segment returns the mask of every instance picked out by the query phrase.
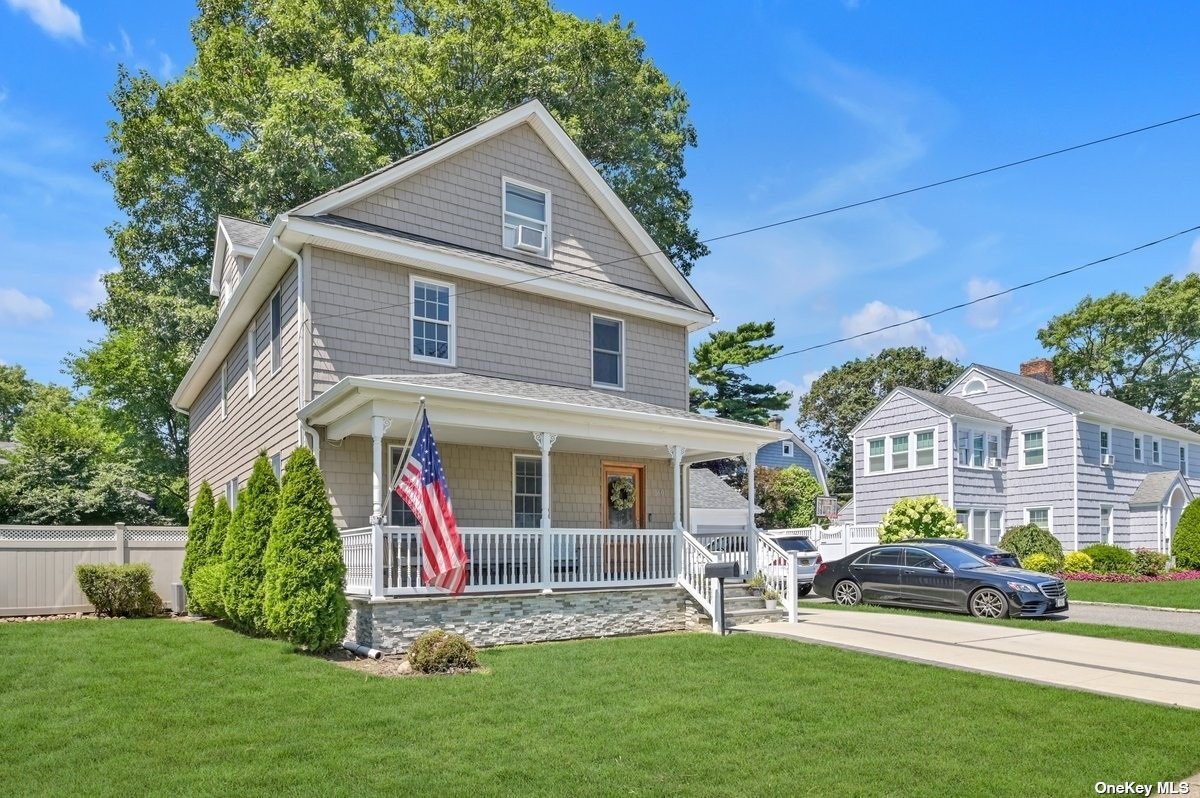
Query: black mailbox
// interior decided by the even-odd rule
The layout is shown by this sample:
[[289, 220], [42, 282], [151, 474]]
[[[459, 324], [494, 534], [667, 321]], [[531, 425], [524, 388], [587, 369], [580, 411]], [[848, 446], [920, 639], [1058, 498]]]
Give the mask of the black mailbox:
[[738, 578], [742, 575], [740, 566], [737, 561], [719, 561], [705, 564], [703, 576], [706, 579], [718, 578], [716, 579]]

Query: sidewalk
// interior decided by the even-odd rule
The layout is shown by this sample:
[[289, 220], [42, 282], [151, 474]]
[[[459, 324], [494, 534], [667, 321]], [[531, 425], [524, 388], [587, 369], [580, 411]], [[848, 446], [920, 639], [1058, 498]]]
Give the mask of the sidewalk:
[[1151, 702], [1200, 709], [1200, 651], [943, 619], [819, 609], [804, 605], [797, 623], [765, 623], [737, 627], [736, 631], [768, 635], [840, 647], [868, 653]]

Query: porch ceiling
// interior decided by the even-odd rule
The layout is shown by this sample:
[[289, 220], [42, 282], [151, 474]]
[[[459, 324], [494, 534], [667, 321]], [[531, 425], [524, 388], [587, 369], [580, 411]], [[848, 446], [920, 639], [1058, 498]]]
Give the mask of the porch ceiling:
[[687, 462], [741, 455], [787, 435], [768, 428], [720, 420], [596, 392], [464, 375], [428, 375], [421, 377], [349, 377], [342, 380], [299, 412], [307, 424], [324, 427], [327, 439], [338, 440], [355, 435], [371, 436], [373, 416], [392, 420], [388, 437], [403, 437], [415, 415], [421, 398], [425, 397], [431, 426], [439, 442], [524, 449], [535, 448], [530, 434], [541, 431], [557, 435], [554, 451], [665, 458], [667, 446], [684, 446]]

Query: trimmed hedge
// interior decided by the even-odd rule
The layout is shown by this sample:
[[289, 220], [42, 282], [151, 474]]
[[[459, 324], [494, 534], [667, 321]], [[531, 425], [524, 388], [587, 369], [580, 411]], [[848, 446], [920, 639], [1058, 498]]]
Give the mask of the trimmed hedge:
[[1027, 570], [1048, 574], [1053, 573], [1057, 570], [1058, 564], [1048, 555], [1042, 552], [1034, 552], [1021, 560], [1021, 567]]
[[323, 476], [311, 451], [300, 447], [287, 460], [279, 502], [265, 554], [264, 613], [266, 628], [275, 636], [312, 651], [323, 651], [339, 641], [345, 636], [349, 606], [343, 591], [345, 574], [340, 537], [334, 522]]
[[966, 532], [957, 522], [955, 511], [941, 503], [936, 496], [901, 497], [884, 515], [879, 526], [879, 543], [893, 543], [916, 538], [966, 538]]
[[1186, 569], [1200, 569], [1200, 498], [1191, 502], [1182, 513], [1173, 537], [1171, 552], [1174, 558], [1176, 567]]
[[1062, 570], [1069, 573], [1078, 572], [1090, 572], [1094, 564], [1092, 558], [1082, 551], [1075, 551], [1066, 554], [1063, 561]]
[[222, 593], [225, 569], [224, 563], [218, 561], [207, 564], [196, 569], [193, 573], [187, 599], [190, 613], [216, 618], [224, 618], [225, 614]]
[[260, 634], [267, 631], [263, 610], [264, 584], [264, 557], [278, 503], [279, 486], [269, 460], [264, 451], [256, 459], [250, 477], [244, 490], [240, 492], [224, 544], [223, 557], [226, 567], [222, 595], [226, 616], [239, 628], [247, 633]]
[[153, 577], [151, 567], [146, 563], [124, 564], [81, 564], [76, 567], [76, 578], [81, 590], [99, 615], [133, 617], [148, 617], [162, 614], [163, 602], [153, 589]]
[[1041, 553], [1051, 558], [1057, 567], [1063, 562], [1063, 552], [1061, 543], [1048, 531], [1034, 524], [1029, 524], [1021, 526], [1010, 527], [1005, 533], [999, 542], [999, 547], [1016, 555], [1020, 561], [1024, 562], [1025, 558], [1035, 553]]
[[440, 629], [434, 629], [420, 635], [413, 643], [408, 651], [408, 660], [414, 671], [422, 673], [440, 673], [478, 668], [479, 664], [476, 649], [460, 634], [446, 632]]
[[215, 508], [212, 490], [207, 481], [202, 481], [189, 520], [186, 546], [181, 572], [181, 580], [188, 593], [192, 593], [191, 576], [196, 569], [208, 564], [209, 538], [212, 533]]
[[1107, 544], [1095, 544], [1081, 550], [1093, 559], [1093, 571], [1100, 573], [1133, 573], [1135, 561], [1133, 553], [1123, 548]]

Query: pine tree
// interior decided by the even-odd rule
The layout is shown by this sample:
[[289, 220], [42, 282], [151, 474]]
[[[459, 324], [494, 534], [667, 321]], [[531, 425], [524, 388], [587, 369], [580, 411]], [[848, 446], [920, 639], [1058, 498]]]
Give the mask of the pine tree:
[[213, 514], [212, 528], [207, 540], [207, 548], [205, 554], [205, 561], [209, 563], [222, 561], [224, 556], [224, 546], [231, 520], [232, 512], [227, 499], [224, 495], [216, 502]]
[[259, 634], [267, 631], [263, 619], [263, 561], [278, 503], [279, 486], [270, 463], [263, 451], [256, 460], [246, 487], [239, 494], [225, 541], [223, 557], [226, 564], [222, 594], [226, 616], [245, 632]]
[[202, 481], [188, 524], [188, 535], [182, 567], [181, 580], [190, 593], [192, 572], [208, 563], [209, 538], [213, 530], [215, 508], [212, 491], [207, 481]]
[[264, 613], [267, 627], [273, 635], [309, 650], [321, 651], [340, 641], [345, 633], [349, 608], [344, 593], [345, 566], [342, 557], [340, 536], [335, 525], [322, 474], [311, 451], [300, 447], [289, 456], [265, 559]]

